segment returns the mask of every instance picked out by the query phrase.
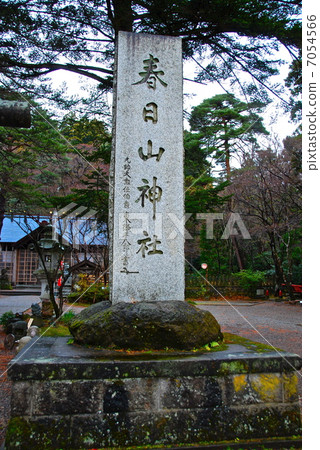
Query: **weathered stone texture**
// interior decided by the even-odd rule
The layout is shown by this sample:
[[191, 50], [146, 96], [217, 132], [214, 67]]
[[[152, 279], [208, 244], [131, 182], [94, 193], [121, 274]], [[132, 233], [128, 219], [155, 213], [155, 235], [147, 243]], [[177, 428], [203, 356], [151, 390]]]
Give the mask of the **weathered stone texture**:
[[110, 294], [112, 303], [138, 301], [167, 301], [184, 299], [184, 214], [183, 139], [182, 42], [179, 37], [173, 37], [119, 32], [116, 65], [117, 74], [114, 113], [114, 152], [112, 166], [110, 217], [110, 234], [112, 241], [110, 256]]
[[[6, 440], [6, 449], [48, 449], [123, 448], [136, 445], [162, 445], [245, 439], [260, 439], [298, 435], [301, 431], [301, 420], [297, 392], [297, 376], [294, 370], [300, 368], [301, 360], [298, 356], [285, 353], [274, 352], [259, 354], [238, 345], [232, 346], [227, 350], [214, 353], [192, 356], [181, 353], [172, 359], [161, 359], [137, 360], [127, 357], [122, 360], [113, 353], [104, 350], [90, 349], [67, 345], [64, 338], [41, 338], [20, 361], [13, 360], [8, 373], [13, 380], [12, 413]], [[275, 371], [285, 357], [291, 370]], [[268, 360], [270, 371], [265, 370]]]
[[33, 396], [33, 385], [29, 382], [21, 382], [17, 381], [19, 382], [14, 383], [12, 387], [11, 402], [11, 413], [13, 416], [17, 416], [32, 415], [32, 402], [31, 400]]
[[[283, 402], [284, 394], [284, 376], [279, 373], [266, 373], [260, 374], [254, 373], [256, 374], [239, 374], [226, 377], [226, 393], [228, 402], [234, 405], [239, 405], [263, 403], [279, 403]], [[297, 402], [297, 397], [293, 400]]]
[[160, 349], [169, 348], [187, 350], [200, 347], [214, 341], [222, 340], [222, 335], [219, 324], [209, 312], [201, 310], [183, 301], [163, 301], [161, 302], [140, 302], [131, 304], [124, 302], [118, 303], [96, 313], [94, 309], [92, 315], [89, 307], [73, 319], [69, 328], [77, 343], [105, 347], [112, 347], [135, 349]]

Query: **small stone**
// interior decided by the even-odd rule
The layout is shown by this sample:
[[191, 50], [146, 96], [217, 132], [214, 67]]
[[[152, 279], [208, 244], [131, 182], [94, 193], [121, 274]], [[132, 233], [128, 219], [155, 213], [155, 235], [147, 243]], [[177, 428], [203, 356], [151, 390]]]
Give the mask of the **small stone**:
[[40, 331], [38, 326], [31, 326], [28, 330], [27, 335], [31, 337], [32, 338], [38, 335]]
[[17, 340], [21, 338], [26, 335], [27, 331], [27, 324], [25, 321], [21, 320], [17, 321], [12, 324], [12, 335], [13, 333], [16, 339]]
[[53, 315], [53, 306], [50, 300], [44, 299], [42, 301], [42, 318], [46, 319], [47, 318], [51, 318]]
[[31, 305], [32, 316], [35, 317], [39, 317], [40, 319], [41, 315], [41, 306], [37, 303], [35, 303]]
[[17, 348], [16, 349], [17, 353], [21, 351], [26, 344], [33, 338], [29, 336], [25, 336], [21, 338], [18, 342]]

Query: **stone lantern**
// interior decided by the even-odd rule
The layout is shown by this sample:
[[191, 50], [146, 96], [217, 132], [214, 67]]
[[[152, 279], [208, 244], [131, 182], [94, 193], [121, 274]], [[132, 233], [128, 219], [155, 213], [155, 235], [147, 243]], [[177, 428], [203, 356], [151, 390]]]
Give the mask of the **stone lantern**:
[[[42, 318], [50, 318], [53, 314], [53, 306], [50, 300], [50, 294], [47, 273], [51, 280], [55, 281], [59, 259], [66, 248], [66, 246], [60, 243], [55, 239], [53, 239], [53, 229], [51, 225], [45, 226], [45, 229], [42, 238], [37, 242], [41, 250], [42, 258], [39, 256], [39, 268], [33, 273], [41, 283], [41, 292], [40, 297], [42, 305]], [[33, 245], [31, 249], [35, 249]]]

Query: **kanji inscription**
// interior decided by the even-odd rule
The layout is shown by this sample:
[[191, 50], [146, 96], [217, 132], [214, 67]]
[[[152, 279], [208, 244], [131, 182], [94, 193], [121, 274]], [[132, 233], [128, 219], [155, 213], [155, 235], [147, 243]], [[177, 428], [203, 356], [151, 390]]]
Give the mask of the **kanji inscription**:
[[150, 102], [144, 107], [142, 112], [143, 114], [143, 120], [146, 122], [150, 121], [154, 124], [158, 122], [158, 107], [156, 103], [152, 102]]
[[110, 234], [112, 238], [110, 272], [110, 293], [112, 302], [179, 300], [184, 299], [184, 237], [176, 227], [175, 222], [170, 217], [183, 217], [184, 212], [183, 171], [182, 62], [181, 39], [170, 37], [119, 32], [116, 65], [116, 84], [114, 116], [115, 130], [114, 134], [112, 163], [114, 167], [111, 194], [111, 215]]
[[160, 188], [157, 184], [157, 177], [153, 177], [153, 182], [152, 186], [149, 185], [149, 181], [145, 179], [141, 179], [144, 184], [143, 186], [139, 186], [138, 189], [141, 193], [139, 198], [136, 201], [137, 204], [141, 199], [141, 206], [144, 207], [145, 205], [145, 199], [147, 199], [152, 203], [153, 207], [153, 215], [152, 217], [154, 221], [156, 217], [156, 204], [161, 200], [162, 194], [162, 188]]
[[161, 157], [165, 151], [165, 149], [161, 147], [159, 147], [159, 149], [158, 153], [154, 153], [153, 155], [152, 145], [153, 145], [151, 140], [148, 140], [147, 145], [147, 150], [146, 154], [144, 153], [143, 148], [144, 147], [140, 147], [138, 150], [138, 153], [140, 158], [145, 161], [151, 158], [156, 158], [156, 161], [160, 161]]
[[163, 251], [157, 248], [157, 246], [161, 244], [161, 241], [157, 239], [157, 235], [153, 235], [153, 239], [151, 239], [146, 231], [143, 232], [143, 233], [145, 237], [143, 239], [139, 239], [137, 242], [140, 246], [139, 251], [138, 249], [137, 253], [141, 252], [142, 257], [145, 258], [146, 254], [148, 255], [163, 254]]
[[151, 54], [149, 54], [149, 58], [144, 60], [143, 61], [144, 67], [144, 71], [138, 73], [142, 77], [140, 81], [133, 83], [134, 85], [138, 84], [147, 83], [149, 89], [156, 89], [157, 81], [158, 80], [162, 86], [167, 87], [167, 83], [160, 78], [165, 73], [161, 70], [156, 70], [158, 66], [159, 59]]

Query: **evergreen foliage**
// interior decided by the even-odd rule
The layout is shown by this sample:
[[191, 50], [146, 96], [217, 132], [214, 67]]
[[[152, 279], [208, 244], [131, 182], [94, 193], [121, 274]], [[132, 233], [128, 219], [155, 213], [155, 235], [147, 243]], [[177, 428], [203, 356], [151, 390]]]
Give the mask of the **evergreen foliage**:
[[15, 214], [27, 211], [41, 213], [50, 209], [51, 204], [47, 196], [51, 191], [50, 187], [58, 184], [64, 176], [67, 159], [66, 154], [67, 148], [66, 143], [57, 131], [58, 123], [52, 120], [46, 111], [33, 104], [32, 128], [28, 129], [0, 127], [0, 234], [4, 215], [12, 210]]
[[[240, 72], [249, 74], [248, 82], [242, 83], [242, 88], [249, 96], [257, 98], [266, 97], [270, 91], [280, 96], [279, 87], [269, 84], [269, 78], [277, 73], [281, 61], [272, 54], [282, 45], [294, 56], [297, 48], [301, 48], [301, 0], [235, 0], [230, 1], [220, 0], [162, 0], [144, 1], [114, 0], [89, 0], [85, 2], [78, 0], [7, 0], [1, 1], [0, 29], [2, 33], [0, 40], [0, 64], [4, 86], [14, 85], [16, 89], [36, 89], [39, 95], [48, 96], [60, 104], [65, 96], [63, 90], [52, 91], [47, 75], [63, 70], [87, 77], [97, 82], [99, 92], [112, 89], [113, 64], [115, 40], [118, 30], [176, 36], [180, 36], [183, 41], [183, 52], [186, 59], [195, 57], [199, 60], [205, 52], [209, 57], [209, 61], [199, 65], [203, 68], [198, 76], [198, 80], [222, 81], [229, 79], [234, 83], [240, 83]], [[95, 99], [100, 94], [94, 93]]]

